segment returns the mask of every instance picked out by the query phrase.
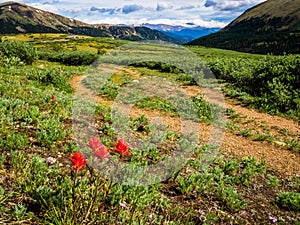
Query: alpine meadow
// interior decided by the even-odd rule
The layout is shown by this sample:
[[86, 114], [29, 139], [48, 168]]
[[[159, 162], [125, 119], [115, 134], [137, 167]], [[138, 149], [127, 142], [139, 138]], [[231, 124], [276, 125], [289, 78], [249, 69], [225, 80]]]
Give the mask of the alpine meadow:
[[[172, 37], [162, 32], [148, 28], [120, 25], [92, 25], [47, 12], [38, 15], [37, 9], [18, 3], [11, 2], [0, 4], [0, 113], [0, 224], [47, 224], [57, 225], [102, 224], [159, 224], [170, 225], [193, 224], [291, 224], [300, 225], [300, 81], [299, 20], [300, 4], [298, 0], [280, 1], [293, 6], [294, 15], [286, 8], [282, 11], [274, 9], [278, 0], [269, 0], [250, 9], [226, 27], [217, 32], [182, 45]], [[243, 30], [246, 25], [252, 28]]]

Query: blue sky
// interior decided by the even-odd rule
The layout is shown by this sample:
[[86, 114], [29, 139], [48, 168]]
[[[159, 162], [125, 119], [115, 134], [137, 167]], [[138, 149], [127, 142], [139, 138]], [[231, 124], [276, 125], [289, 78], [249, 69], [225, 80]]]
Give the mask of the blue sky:
[[[247, 9], [266, 0], [164, 0], [160, 1], [132, 0], [45, 0], [19, 0], [18, 2], [26, 4], [38, 8], [56, 13], [61, 15], [80, 20], [84, 22], [91, 23], [125, 24], [130, 25], [139, 25], [145, 23], [157, 24], [161, 23], [171, 25], [197, 26], [222, 28], [242, 13]], [[0, 0], [0, 3], [8, 1], [6, 0]]]

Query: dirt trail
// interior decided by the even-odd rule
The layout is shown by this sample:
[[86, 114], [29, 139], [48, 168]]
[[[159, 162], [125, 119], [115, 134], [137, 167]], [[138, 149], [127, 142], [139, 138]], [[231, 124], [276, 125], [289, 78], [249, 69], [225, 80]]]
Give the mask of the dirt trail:
[[[285, 129], [289, 131], [298, 135], [300, 135], [300, 131], [298, 122], [274, 115], [272, 115], [265, 113], [258, 112], [257, 110], [244, 107], [240, 105], [233, 104], [230, 100], [230, 99], [223, 97], [223, 100], [225, 100], [225, 104], [226, 108], [231, 108], [237, 113], [247, 117], [248, 120], [254, 120], [262, 124], [266, 124], [268, 127], [278, 129]], [[212, 93], [212, 97], [213, 95], [213, 90], [208, 88], [202, 89], [198, 86], [195, 85], [191, 86], [185, 86], [183, 87], [188, 96], [196, 96], [200, 94], [203, 94], [203, 92], [208, 93]], [[209, 99], [207, 98], [208, 101], [214, 103], [218, 103], [218, 99]]]
[[[287, 150], [273, 144], [267, 142], [255, 141], [245, 137], [239, 136], [228, 130], [227, 129], [220, 149], [221, 151], [230, 153], [239, 157], [248, 156], [252, 156], [259, 161], [262, 157], [266, 161], [267, 165], [278, 170], [279, 171], [288, 175], [296, 175], [300, 176], [300, 154]], [[235, 112], [242, 115], [244, 119], [247, 119], [247, 124], [255, 126], [258, 124], [264, 124], [270, 131], [274, 130], [278, 131], [283, 129], [288, 131], [295, 136], [299, 136], [299, 126], [296, 122], [278, 116], [274, 116], [264, 113], [263, 113], [234, 104], [226, 99], [225, 98], [226, 107], [234, 109]], [[134, 118], [144, 115], [151, 120], [159, 117], [169, 129], [180, 133], [181, 125], [180, 118], [167, 115], [158, 111], [133, 107], [130, 112], [130, 116]], [[199, 136], [202, 143], [208, 141], [211, 131], [211, 126], [204, 123], [199, 123]], [[74, 89], [81, 89], [80, 92], [85, 93], [87, 89], [82, 83], [83, 76], [74, 76], [71, 84]], [[199, 94], [203, 93], [199, 86], [185, 86], [183, 88], [188, 96], [196, 96]], [[97, 102], [108, 106], [112, 105], [113, 101], [110, 101], [101, 96], [98, 96]], [[126, 69], [126, 73], [132, 70]], [[139, 75], [135, 73], [134, 76], [136, 77]], [[208, 92], [209, 90], [204, 91]]]
[[[270, 167], [278, 169], [281, 172], [290, 175], [300, 175], [300, 154], [291, 152], [291, 151], [283, 149], [278, 146], [265, 142], [254, 141], [244, 137], [235, 135], [235, 134], [229, 131], [226, 131], [222, 144], [220, 148], [220, 151], [231, 153], [239, 157], [248, 156], [253, 156], [257, 160], [264, 159]], [[160, 118], [169, 129], [180, 133], [181, 126], [180, 118], [176, 117], [171, 117], [167, 115], [157, 111], [153, 111], [134, 107], [131, 111], [130, 116], [134, 118], [144, 115], [151, 120], [151, 119]], [[201, 143], [207, 143], [210, 137], [211, 133], [211, 126], [205, 123], [199, 123], [199, 136]]]

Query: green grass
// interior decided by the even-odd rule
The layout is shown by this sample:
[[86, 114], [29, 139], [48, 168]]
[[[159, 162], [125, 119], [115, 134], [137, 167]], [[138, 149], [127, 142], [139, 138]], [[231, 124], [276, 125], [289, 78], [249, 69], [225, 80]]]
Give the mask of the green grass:
[[299, 120], [299, 92], [297, 87], [299, 83], [299, 70], [296, 68], [299, 63], [299, 55], [282, 55], [284, 56], [261, 55], [209, 48], [193, 46], [187, 48], [196, 54], [206, 63], [213, 73], [216, 78], [223, 80], [224, 84], [223, 91], [228, 95], [239, 100], [242, 104], [273, 114], [282, 115], [297, 121]]
[[[206, 152], [215, 152], [218, 146], [211, 145], [197, 146], [186, 164], [182, 164], [179, 171], [171, 172], [161, 182], [144, 186], [131, 186], [112, 182], [107, 177], [112, 170], [99, 163], [100, 170], [96, 169], [92, 160], [78, 173], [73, 169], [69, 154], [82, 150], [89, 151], [87, 142], [81, 149], [74, 138], [72, 127], [72, 99], [73, 91], [69, 84], [70, 79], [75, 75], [81, 75], [87, 70], [88, 66], [68, 66], [60, 63], [41, 60], [35, 60], [32, 65], [25, 65], [20, 59], [11, 57], [0, 61], [0, 212], [0, 223], [9, 224], [141, 224], [242, 224], [246, 222], [265, 224], [270, 223], [269, 216], [274, 216], [288, 224], [293, 224], [298, 222], [300, 181], [298, 177], [288, 177], [269, 169], [263, 161], [256, 161], [253, 157], [237, 158], [222, 153], [207, 166], [203, 165], [203, 158], [207, 156]], [[113, 118], [109, 108], [97, 106], [94, 113], [99, 138], [104, 145], [110, 149], [111, 159], [134, 166], [155, 165], [163, 160], [167, 160], [172, 153], [178, 153], [178, 141], [181, 140], [180, 147], [185, 147], [186, 141], [182, 135], [158, 125], [152, 124], [146, 116], [128, 120], [128, 124], [121, 118]], [[115, 152], [115, 143], [119, 140], [114, 122], [121, 126], [127, 125], [132, 130], [133, 137], [143, 141], [130, 149], [131, 155], [122, 156]], [[113, 76], [102, 90], [90, 80], [86, 80], [87, 85], [114, 100], [120, 88], [132, 80], [126, 73], [124, 77]], [[170, 103], [160, 98], [152, 98], [139, 102], [140, 106], [176, 114]], [[181, 84], [185, 83], [186, 79], [178, 80], [178, 74], [140, 67], [136, 69], [144, 76], [158, 76], [171, 79]], [[200, 111], [204, 121], [210, 122], [209, 104], [200, 98], [194, 98], [198, 113]], [[95, 45], [94, 39], [85, 39], [67, 43], [71, 46], [80, 43]], [[46, 46], [49, 52], [53, 51], [51, 44], [37, 42], [36, 46]], [[134, 177], [150, 180], [154, 177], [133, 173]], [[129, 169], [116, 173], [120, 176], [133, 172]], [[239, 118], [232, 109], [227, 112], [234, 119]], [[248, 136], [248, 131], [241, 130], [241, 135]], [[176, 161], [168, 169], [176, 168]], [[118, 40], [111, 45], [120, 45]], [[107, 44], [109, 40], [103, 40], [103, 45]], [[50, 156], [57, 162], [51, 163]], [[219, 54], [227, 54], [224, 50]], [[288, 131], [281, 131], [288, 135]], [[100, 38], [97, 42], [102, 43]]]
[[249, 59], [258, 60], [263, 58], [265, 56], [263, 55], [255, 54], [240, 52], [229, 50], [220, 49], [203, 47], [199, 46], [187, 46], [188, 49], [196, 54], [203, 60], [206, 62], [208, 62], [213, 59], [222, 58], [226, 58], [230, 59], [231, 58], [235, 59], [236, 58], [245, 59]]

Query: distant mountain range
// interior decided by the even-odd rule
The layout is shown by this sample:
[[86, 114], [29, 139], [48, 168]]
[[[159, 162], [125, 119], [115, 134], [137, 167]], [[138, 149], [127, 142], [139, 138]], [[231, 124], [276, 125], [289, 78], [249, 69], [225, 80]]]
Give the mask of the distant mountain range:
[[0, 34], [37, 33], [64, 33], [122, 39], [139, 41], [142, 40], [161, 40], [178, 44], [197, 45], [255, 53], [271, 53], [275, 54], [292, 53], [300, 53], [300, 0], [268, 0], [248, 10], [221, 30], [217, 28], [205, 28], [188, 24], [185, 26], [174, 26], [162, 24], [142, 24], [142, 26], [111, 25], [109, 24], [89, 24], [73, 19], [65, 17], [15, 2], [8, 2], [0, 4]]
[[173, 38], [168, 36], [162, 32], [145, 27], [139, 26], [133, 26], [101, 24], [88, 24], [74, 19], [68, 18], [52, 13], [35, 8], [22, 4], [14, 2], [8, 2], [0, 4], [0, 34], [38, 33], [65, 33], [85, 35], [91, 36], [106, 37], [130, 40], [159, 40], [176, 43], [183, 43]]
[[183, 43], [189, 42], [200, 37], [213, 33], [214, 33], [220, 30], [220, 28], [204, 28], [206, 27], [188, 25], [186, 26], [175, 26], [163, 24], [152, 24], [146, 23], [141, 25], [143, 26], [160, 31], [164, 33], [169, 36], [181, 41]]
[[255, 53], [271, 53], [275, 54], [292, 53], [300, 53], [300, 0], [268, 0], [248, 10], [224, 28], [217, 32], [200, 38], [186, 44], [191, 45], [197, 45], [241, 51]]

